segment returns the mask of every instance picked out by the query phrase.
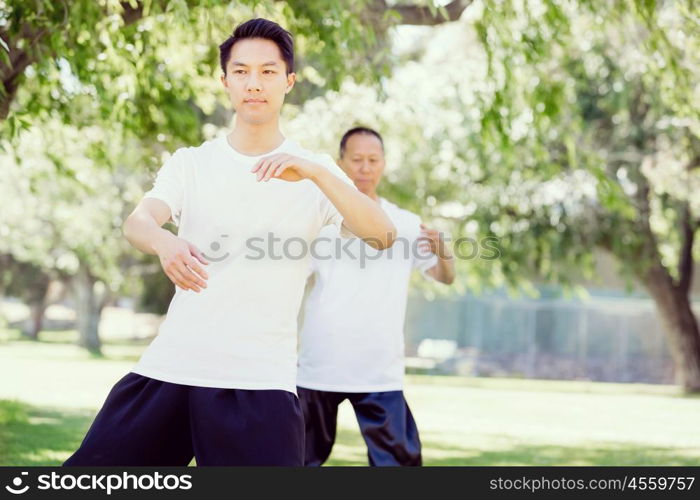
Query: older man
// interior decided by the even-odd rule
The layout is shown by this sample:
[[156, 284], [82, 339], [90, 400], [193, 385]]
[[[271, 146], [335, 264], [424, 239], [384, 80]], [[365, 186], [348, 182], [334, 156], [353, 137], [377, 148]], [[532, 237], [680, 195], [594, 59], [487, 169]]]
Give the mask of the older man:
[[395, 224], [398, 236], [393, 247], [387, 250], [373, 250], [360, 239], [340, 241], [338, 231], [329, 226], [322, 230], [313, 249], [312, 270], [315, 279], [303, 311], [303, 325], [300, 332], [300, 353], [297, 379], [298, 393], [304, 414], [306, 435], [305, 465], [321, 465], [330, 454], [335, 438], [338, 405], [347, 398], [353, 405], [363, 437], [367, 445], [370, 465], [422, 465], [421, 447], [416, 425], [403, 395], [404, 359], [404, 343], [403, 330], [409, 280], [412, 269], [419, 269], [425, 275], [447, 284], [454, 281], [454, 259], [438, 231], [425, 227], [418, 216], [378, 196], [376, 191], [385, 167], [383, 141], [378, 132], [360, 126], [347, 131], [341, 140], [339, 164], [358, 189], [376, 202]]

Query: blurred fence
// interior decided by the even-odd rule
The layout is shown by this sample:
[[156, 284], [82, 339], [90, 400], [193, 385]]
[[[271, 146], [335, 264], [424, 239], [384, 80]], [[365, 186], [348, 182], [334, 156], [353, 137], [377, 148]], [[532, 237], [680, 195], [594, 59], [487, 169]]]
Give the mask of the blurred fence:
[[467, 296], [455, 299], [438, 299], [430, 301], [413, 295], [409, 300], [406, 321], [406, 351], [408, 356], [417, 356], [420, 346], [442, 344], [425, 339], [441, 339], [451, 341], [455, 348], [450, 356], [441, 355], [429, 372], [484, 376], [513, 376], [533, 378], [590, 380], [616, 382], [674, 383], [674, 368], [667, 341], [652, 301], [647, 299], [596, 297], [586, 301], [559, 299], [521, 300], [504, 297], [479, 297]]

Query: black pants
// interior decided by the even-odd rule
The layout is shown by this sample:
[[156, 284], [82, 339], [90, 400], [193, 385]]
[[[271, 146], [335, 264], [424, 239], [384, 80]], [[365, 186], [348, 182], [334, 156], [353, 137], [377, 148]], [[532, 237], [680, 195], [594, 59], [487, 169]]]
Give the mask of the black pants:
[[320, 391], [297, 387], [298, 393], [304, 415], [306, 436], [305, 455], [305, 466], [318, 466], [324, 463], [330, 454], [336, 437], [337, 413], [338, 406], [344, 399], [349, 399], [354, 409], [362, 435], [367, 446], [370, 466], [422, 466], [421, 445], [416, 425], [402, 391], [394, 391], [367, 393], [348, 393]]
[[303, 417], [298, 399], [293, 393], [281, 390], [252, 390], [208, 388], [168, 383], [129, 372], [112, 389], [79, 448], [63, 465], [68, 466], [187, 466], [194, 455], [198, 465], [268, 465], [301, 466], [303, 462]]

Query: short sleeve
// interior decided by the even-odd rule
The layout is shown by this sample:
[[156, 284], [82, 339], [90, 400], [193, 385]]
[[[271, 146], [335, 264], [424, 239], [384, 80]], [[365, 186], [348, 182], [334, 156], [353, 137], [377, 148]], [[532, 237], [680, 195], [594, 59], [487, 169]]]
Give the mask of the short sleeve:
[[418, 244], [418, 237], [414, 245], [415, 251], [412, 252], [412, 269], [418, 269], [425, 277], [431, 277], [425, 273], [439, 262], [438, 261], [437, 256], [431, 252], [421, 250]]
[[144, 194], [144, 198], [153, 198], [158, 199], [166, 203], [169, 207], [171, 211], [171, 218], [175, 225], [179, 226], [181, 212], [183, 203], [185, 182], [184, 177], [185, 150], [182, 148], [175, 151], [173, 155], [165, 161], [157, 173], [155, 180], [151, 189]]
[[[333, 224], [338, 229], [339, 235], [343, 238], [353, 238], [358, 237], [343, 225], [344, 219], [342, 215], [322, 191], [320, 191], [320, 211], [322, 219], [322, 226]], [[329, 155], [319, 155], [317, 161], [337, 177], [357, 189], [353, 182]]]

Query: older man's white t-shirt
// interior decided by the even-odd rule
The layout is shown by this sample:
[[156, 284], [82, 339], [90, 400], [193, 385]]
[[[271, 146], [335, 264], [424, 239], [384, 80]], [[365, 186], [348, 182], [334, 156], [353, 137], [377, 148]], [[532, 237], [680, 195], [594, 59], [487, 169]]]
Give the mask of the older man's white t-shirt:
[[300, 349], [297, 385], [309, 389], [338, 392], [374, 392], [402, 390], [404, 374], [404, 326], [409, 279], [413, 269], [418, 269], [423, 273], [438, 263], [434, 254], [418, 250], [418, 239], [420, 235], [420, 217], [380, 197], [381, 207], [396, 226], [398, 236], [393, 246], [385, 250], [375, 250], [360, 239], [342, 240], [337, 229], [331, 226], [323, 228], [312, 253], [311, 272], [315, 273], [315, 283], [304, 304], [303, 324], [300, 333]]
[[332, 225], [347, 238], [354, 236], [342, 225], [343, 217], [315, 183], [307, 179], [292, 183], [276, 178], [259, 183], [250, 168], [263, 156], [282, 152], [309, 159], [322, 165], [349, 184], [355, 186], [328, 155], [315, 155], [288, 138], [275, 150], [260, 156], [243, 155], [230, 146], [224, 134], [199, 146], [178, 149], [159, 169], [153, 188], [143, 196], [162, 200], [169, 206], [180, 237], [199, 248], [210, 263], [205, 269], [209, 276], [207, 287], [199, 293], [177, 288], [157, 335], [132, 371], [139, 374], [167, 382], [204, 387], [254, 389], [278, 389], [296, 393], [297, 337], [297, 318], [309, 265], [309, 246], [324, 225]]

